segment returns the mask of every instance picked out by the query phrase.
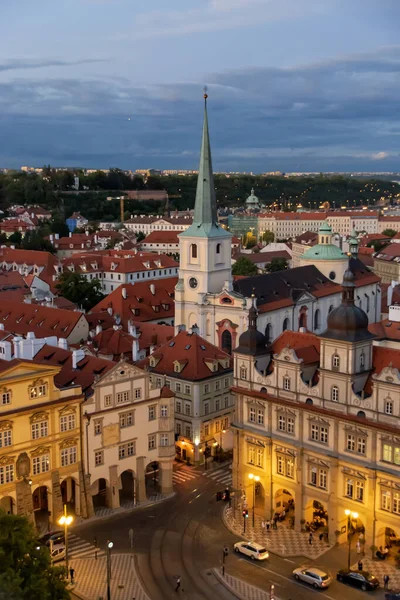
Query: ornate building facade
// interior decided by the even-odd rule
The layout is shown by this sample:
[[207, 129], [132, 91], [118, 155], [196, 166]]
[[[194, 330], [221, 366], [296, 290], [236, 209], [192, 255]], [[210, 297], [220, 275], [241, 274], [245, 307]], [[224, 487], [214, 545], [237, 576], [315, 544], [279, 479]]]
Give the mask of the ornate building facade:
[[344, 274], [342, 304], [328, 314], [327, 329], [318, 336], [308, 333], [285, 331], [271, 345], [257, 329], [257, 310], [251, 308], [248, 330], [240, 336], [238, 346], [234, 352], [234, 391], [236, 398], [233, 475], [233, 487], [250, 495], [250, 475], [259, 475], [256, 493], [256, 509], [269, 518], [291, 499], [295, 507], [295, 529], [300, 530], [305, 521], [311, 521], [316, 501], [328, 513], [329, 539], [344, 541], [347, 521], [345, 510], [349, 509], [359, 515], [355, 526], [365, 528], [368, 547], [383, 544], [391, 532], [400, 535], [400, 430], [398, 426], [400, 411], [400, 351], [373, 345], [373, 335], [368, 332], [368, 316], [355, 303], [354, 275], [348, 270]]

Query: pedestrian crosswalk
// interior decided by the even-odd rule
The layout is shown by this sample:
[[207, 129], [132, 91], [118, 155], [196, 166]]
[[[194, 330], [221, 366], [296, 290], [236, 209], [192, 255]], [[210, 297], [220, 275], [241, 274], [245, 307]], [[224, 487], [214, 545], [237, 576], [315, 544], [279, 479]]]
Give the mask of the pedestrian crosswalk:
[[173, 472], [172, 478], [175, 485], [176, 484], [183, 483], [189, 481], [198, 477], [199, 473], [194, 471], [191, 467], [186, 467], [184, 466], [179, 469]]
[[95, 547], [95, 545], [88, 542], [73, 534], [69, 534], [68, 539], [68, 552], [69, 558], [73, 559], [82, 558], [95, 558], [96, 552], [97, 550], [97, 557], [105, 556], [106, 555], [105, 551]]
[[232, 476], [231, 465], [215, 469], [203, 474], [207, 477], [221, 484], [224, 488], [232, 486]]

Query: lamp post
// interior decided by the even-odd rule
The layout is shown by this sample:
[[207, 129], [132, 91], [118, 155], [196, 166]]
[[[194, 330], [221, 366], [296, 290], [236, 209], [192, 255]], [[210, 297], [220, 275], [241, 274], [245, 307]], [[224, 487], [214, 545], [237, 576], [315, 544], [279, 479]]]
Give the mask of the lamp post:
[[350, 528], [352, 527], [351, 522], [352, 519], [356, 519], [358, 518], [358, 514], [357, 512], [353, 512], [346, 508], [345, 513], [347, 517], [347, 523], [348, 545], [348, 570], [350, 570], [351, 554], [351, 535]]
[[73, 516], [67, 514], [67, 506], [68, 505], [64, 504], [64, 512], [63, 516], [61, 516], [58, 522], [61, 526], [64, 526], [65, 549], [65, 556], [67, 575], [67, 579], [68, 577], [69, 569], [68, 546], [68, 527], [73, 521]]
[[111, 551], [113, 547], [113, 542], [111, 541], [107, 541], [107, 600], [111, 600], [110, 579], [111, 581]]
[[260, 481], [260, 477], [251, 473], [248, 475], [249, 479], [253, 482], [253, 504], [252, 517], [253, 529], [255, 525], [255, 488], [256, 482]]

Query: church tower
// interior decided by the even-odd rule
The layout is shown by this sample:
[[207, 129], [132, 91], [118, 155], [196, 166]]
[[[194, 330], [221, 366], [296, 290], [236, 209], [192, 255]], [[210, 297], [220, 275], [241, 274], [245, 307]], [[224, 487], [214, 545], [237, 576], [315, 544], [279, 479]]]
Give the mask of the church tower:
[[204, 303], [206, 294], [219, 294], [223, 289], [232, 290], [231, 259], [231, 234], [218, 224], [216, 201], [212, 165], [207, 113], [207, 94], [205, 94], [204, 119], [193, 223], [187, 230], [179, 234], [180, 254], [179, 280], [175, 292], [175, 324], [177, 329], [182, 324], [188, 329], [196, 324], [200, 331], [200, 335], [205, 336], [205, 326], [201, 317], [201, 307]]

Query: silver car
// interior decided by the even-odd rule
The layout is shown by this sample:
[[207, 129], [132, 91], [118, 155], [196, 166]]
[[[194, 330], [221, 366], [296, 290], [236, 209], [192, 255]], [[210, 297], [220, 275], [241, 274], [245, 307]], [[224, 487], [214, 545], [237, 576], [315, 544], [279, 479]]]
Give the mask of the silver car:
[[327, 588], [331, 584], [332, 580], [330, 573], [324, 571], [317, 567], [311, 566], [302, 566], [294, 569], [293, 573], [294, 579], [302, 581], [311, 585], [317, 589], [323, 588]]

